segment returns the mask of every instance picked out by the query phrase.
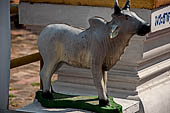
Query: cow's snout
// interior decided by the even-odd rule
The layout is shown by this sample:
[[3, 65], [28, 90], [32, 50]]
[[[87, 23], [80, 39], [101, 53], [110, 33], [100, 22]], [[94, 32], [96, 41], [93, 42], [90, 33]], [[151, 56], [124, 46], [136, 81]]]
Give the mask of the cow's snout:
[[151, 28], [150, 24], [143, 24], [143, 25], [139, 27], [137, 34], [141, 36], [143, 36], [150, 32]]

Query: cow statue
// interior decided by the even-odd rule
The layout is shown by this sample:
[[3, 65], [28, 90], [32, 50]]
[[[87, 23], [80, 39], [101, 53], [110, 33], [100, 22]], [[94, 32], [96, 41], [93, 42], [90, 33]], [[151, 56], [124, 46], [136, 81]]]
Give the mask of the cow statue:
[[107, 73], [116, 63], [120, 58], [133, 35], [136, 34], [142, 36], [150, 32], [150, 25], [140, 18], [134, 12], [130, 11], [130, 5], [129, 0], [126, 1], [124, 8], [120, 9], [119, 5], [117, 0], [114, 0], [114, 12], [112, 15], [112, 20], [109, 22], [100, 17], [93, 17], [88, 20], [90, 27], [87, 29], [82, 29], [74, 27], [64, 24], [52, 24], [47, 26], [40, 34], [38, 41], [38, 48], [43, 60], [44, 64], [42, 69], [40, 73], [40, 77], [42, 81], [43, 89], [43, 97], [48, 99], [52, 98], [51, 89], [51, 78], [54, 73], [64, 64], [68, 64], [68, 65], [80, 68], [92, 69], [91, 70], [93, 77], [94, 84], [97, 90], [99, 99], [99, 106], [105, 106], [109, 104], [107, 92]]

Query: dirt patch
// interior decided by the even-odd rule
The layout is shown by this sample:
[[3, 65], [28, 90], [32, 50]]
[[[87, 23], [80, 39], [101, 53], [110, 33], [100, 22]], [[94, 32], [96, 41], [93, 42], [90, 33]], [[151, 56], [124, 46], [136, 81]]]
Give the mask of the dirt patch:
[[[15, 68], [10, 70], [10, 82], [9, 101], [9, 109], [15, 109], [20, 108], [28, 104], [32, 103], [33, 99], [34, 101], [35, 92], [40, 89], [39, 83], [40, 79], [39, 74], [40, 67], [39, 66], [40, 63], [39, 62], [35, 62], [27, 65]], [[11, 59], [12, 59], [28, 55], [34, 53], [38, 52], [37, 45], [37, 40], [38, 36], [29, 31], [24, 28], [20, 29], [12, 28], [11, 33]], [[34, 85], [35, 84], [37, 85]]]

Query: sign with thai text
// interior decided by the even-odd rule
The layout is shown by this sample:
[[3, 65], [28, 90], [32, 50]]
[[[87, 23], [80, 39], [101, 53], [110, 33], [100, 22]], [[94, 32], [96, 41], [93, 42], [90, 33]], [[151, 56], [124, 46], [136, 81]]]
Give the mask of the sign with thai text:
[[170, 27], [170, 6], [166, 7], [157, 11], [153, 12], [151, 16], [151, 32], [155, 32], [166, 28]]

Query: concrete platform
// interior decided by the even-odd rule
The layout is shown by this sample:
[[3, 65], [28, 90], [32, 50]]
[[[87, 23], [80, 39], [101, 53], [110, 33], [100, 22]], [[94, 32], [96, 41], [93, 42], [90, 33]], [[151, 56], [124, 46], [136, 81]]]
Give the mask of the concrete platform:
[[[20, 109], [17, 109], [17, 111], [21, 111], [37, 113], [92, 113], [92, 112], [84, 110], [68, 108], [64, 109], [66, 108], [55, 108], [51, 109], [42, 107], [39, 102], [38, 103], [36, 99], [33, 103]], [[94, 92], [88, 92], [90, 93], [85, 92], [81, 92], [83, 91], [78, 89], [74, 90], [69, 87], [66, 86], [70, 86], [73, 84], [59, 82], [55, 82], [53, 86], [54, 91], [67, 94], [78, 95], [76, 94], [81, 95], [96, 95], [94, 89]], [[114, 101], [119, 104], [123, 106], [123, 113], [135, 113], [139, 111], [139, 101], [130, 100], [117, 98], [114, 98]], [[88, 90], [88, 87], [84, 87], [84, 85], [80, 85], [81, 88], [84, 88], [84, 90]], [[93, 86], [88, 86], [91, 87]]]
[[42, 107], [40, 103], [39, 103], [36, 99], [33, 103], [20, 109], [17, 109], [17, 111], [21, 111], [35, 113], [91, 113], [93, 112], [78, 109], [66, 108], [67, 109], [63, 108], [56, 108], [58, 109], [54, 108], [49, 108], [51, 109]]
[[[56, 92], [67, 94], [76, 95], [97, 95], [97, 92], [95, 87], [94, 86], [82, 85], [79, 84], [78, 86], [74, 84], [70, 83], [59, 82], [57, 81], [55, 82], [54, 82], [53, 86], [53, 90]], [[123, 113], [137, 113], [135, 112], [139, 111], [139, 101], [124, 99], [118, 98], [114, 98], [114, 101], [119, 104], [122, 105], [123, 109]]]
[[[17, 111], [29, 112], [34, 113], [92, 113], [94, 112], [83, 110], [78, 109], [66, 108], [45, 108], [41, 106], [39, 102], [38, 103], [36, 99], [33, 103], [20, 109], [17, 109]], [[115, 101], [122, 104], [123, 108], [123, 113], [136, 113], [139, 109], [139, 103], [138, 101], [134, 101], [130, 100], [120, 99], [116, 98]]]

